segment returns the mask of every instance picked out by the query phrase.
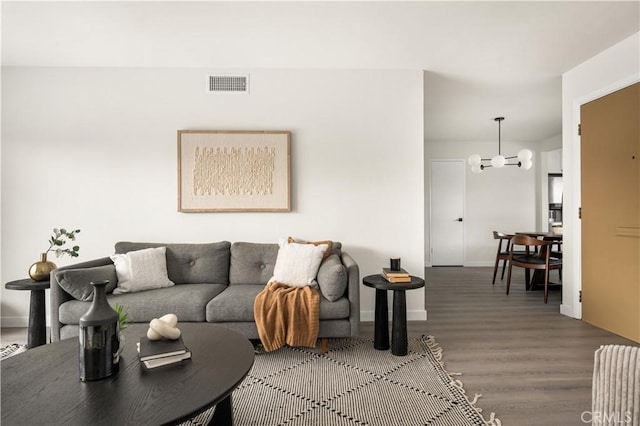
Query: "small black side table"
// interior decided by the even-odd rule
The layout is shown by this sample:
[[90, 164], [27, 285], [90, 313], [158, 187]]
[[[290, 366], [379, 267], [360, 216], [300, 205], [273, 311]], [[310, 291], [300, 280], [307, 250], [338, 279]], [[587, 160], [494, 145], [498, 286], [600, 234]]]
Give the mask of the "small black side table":
[[380, 350], [389, 350], [388, 314], [387, 290], [394, 291], [391, 349], [392, 355], [401, 356], [407, 355], [408, 351], [406, 308], [406, 290], [421, 288], [425, 285], [424, 280], [418, 277], [411, 276], [411, 281], [406, 283], [391, 283], [379, 275], [370, 275], [363, 278], [363, 284], [376, 289], [375, 317], [374, 330], [374, 348]]
[[23, 279], [12, 281], [5, 284], [5, 289], [16, 290], [31, 290], [28, 330], [28, 340], [27, 347], [32, 348], [46, 344], [46, 331], [45, 308], [45, 290], [50, 288], [50, 280], [36, 282], [31, 279]]

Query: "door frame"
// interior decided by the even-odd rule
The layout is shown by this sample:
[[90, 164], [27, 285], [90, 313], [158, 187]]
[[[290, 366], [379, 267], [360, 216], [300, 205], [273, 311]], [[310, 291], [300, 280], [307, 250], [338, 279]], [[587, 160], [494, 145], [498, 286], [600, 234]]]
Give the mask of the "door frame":
[[433, 182], [431, 178], [432, 174], [432, 164], [435, 162], [454, 162], [463, 164], [463, 182], [462, 205], [463, 228], [462, 247], [462, 266], [466, 266], [466, 231], [467, 223], [466, 216], [467, 218], [466, 209], [466, 178], [467, 174], [466, 161], [465, 159], [431, 159], [429, 163], [429, 252], [429, 261], [424, 263], [426, 267], [433, 267], [433, 231], [432, 233], [433, 225]]
[[567, 259], [572, 263], [574, 282], [571, 287], [563, 286], [563, 300], [569, 300], [573, 301], [572, 305], [561, 304], [560, 309], [561, 314], [582, 320], [582, 304], [580, 300], [580, 293], [582, 289], [582, 223], [578, 216], [578, 208], [582, 206], [581, 192], [582, 188], [581, 153], [581, 137], [578, 133], [578, 129], [581, 122], [581, 107], [585, 104], [640, 82], [640, 76], [634, 74], [605, 87], [590, 93], [578, 99], [574, 100], [572, 110], [572, 127], [571, 131], [574, 139], [573, 150], [563, 157], [563, 170], [566, 159], [574, 165], [575, 172], [572, 177], [572, 181], [575, 192], [576, 211], [564, 211], [563, 222], [571, 218], [575, 232], [570, 237], [575, 253]]

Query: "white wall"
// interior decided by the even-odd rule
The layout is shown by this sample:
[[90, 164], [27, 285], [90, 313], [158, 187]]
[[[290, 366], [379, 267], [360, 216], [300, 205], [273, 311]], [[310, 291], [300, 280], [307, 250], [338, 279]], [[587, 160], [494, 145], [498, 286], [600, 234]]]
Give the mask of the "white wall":
[[580, 121], [580, 105], [632, 84], [640, 80], [640, 32], [609, 48], [563, 75], [563, 174], [564, 196], [563, 226], [565, 235], [563, 243], [564, 258], [563, 271], [563, 301], [560, 312], [572, 317], [581, 318], [581, 306], [578, 296], [581, 286], [581, 226], [578, 217], [578, 209], [581, 204], [580, 192], [581, 188], [580, 161], [580, 139], [577, 133], [577, 128]]
[[[466, 170], [466, 189], [464, 222], [465, 230], [464, 266], [493, 266], [495, 259], [495, 251], [497, 247], [492, 235], [492, 231], [510, 232], [536, 230], [536, 172], [538, 155], [534, 152], [534, 166], [528, 171], [515, 167], [507, 167], [500, 169], [487, 169], [479, 174], [473, 174], [468, 166]], [[495, 154], [497, 147], [497, 141], [483, 142], [451, 142], [425, 141], [425, 201], [426, 223], [429, 223], [429, 185], [428, 181], [430, 162], [435, 159], [466, 159], [471, 154], [478, 153], [485, 157]], [[509, 141], [502, 141], [503, 151], [516, 153], [523, 148], [533, 149], [532, 146]], [[431, 265], [429, 228], [425, 226], [425, 265]]]
[[[378, 273], [392, 255], [401, 255], [405, 268], [421, 276], [424, 256], [423, 77], [422, 71], [393, 70], [249, 70], [252, 90], [249, 96], [216, 96], [204, 92], [206, 72], [202, 69], [118, 68], [2, 68], [2, 283], [26, 277], [27, 269], [47, 247], [47, 240], [53, 227], [81, 228], [79, 259], [51, 259], [60, 265], [110, 255], [117, 240], [172, 242], [248, 241], [273, 242], [287, 234], [307, 239], [339, 240], [360, 265], [361, 276]], [[292, 213], [219, 213], [189, 214], [177, 212], [176, 131], [182, 129], [292, 130]], [[28, 293], [7, 290], [1, 287], [2, 326], [25, 326], [28, 309]], [[406, 295], [410, 319], [426, 319], [423, 290], [413, 290]], [[373, 318], [374, 290], [361, 286], [362, 315], [365, 320]]]
[[544, 152], [555, 151], [562, 148], [562, 134], [558, 134], [551, 137], [536, 143], [536, 147], [540, 152]]

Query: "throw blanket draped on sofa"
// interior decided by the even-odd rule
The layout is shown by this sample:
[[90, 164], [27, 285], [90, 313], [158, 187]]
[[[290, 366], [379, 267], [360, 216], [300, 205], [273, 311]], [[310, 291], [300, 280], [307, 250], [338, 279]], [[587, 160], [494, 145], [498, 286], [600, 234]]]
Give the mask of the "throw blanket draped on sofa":
[[310, 286], [300, 287], [293, 287], [277, 282], [273, 282], [268, 285], [256, 296], [254, 304], [254, 315], [259, 336], [266, 351], [274, 351], [286, 345], [295, 346], [315, 347], [319, 328], [319, 295], [318, 290]]

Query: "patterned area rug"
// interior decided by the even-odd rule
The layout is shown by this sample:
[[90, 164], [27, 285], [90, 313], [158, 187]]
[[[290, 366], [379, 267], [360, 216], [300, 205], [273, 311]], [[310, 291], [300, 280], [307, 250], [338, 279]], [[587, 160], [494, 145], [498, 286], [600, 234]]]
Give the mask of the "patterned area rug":
[[401, 357], [395, 356], [388, 351], [374, 350], [372, 339], [330, 339], [329, 352], [323, 356], [318, 349], [286, 347], [274, 352], [257, 354], [253, 368], [243, 382], [233, 394], [234, 419], [237, 426], [258, 425], [359, 425], [384, 426], [439, 425], [444, 426], [461, 425], [501, 425], [493, 413], [486, 420], [475, 405], [478, 395], [469, 401], [460, 381], [453, 379], [443, 366], [440, 349], [430, 335], [421, 339], [409, 339], [409, 355]]
[[0, 360], [11, 357], [12, 356], [26, 351], [27, 347], [24, 345], [14, 344], [10, 344], [0, 349]]

